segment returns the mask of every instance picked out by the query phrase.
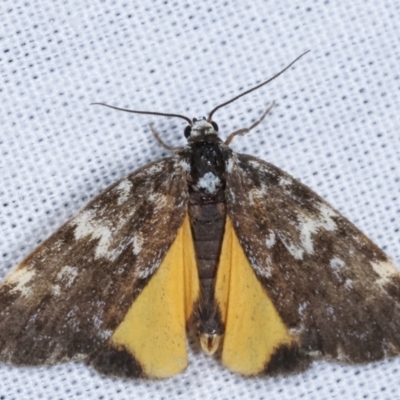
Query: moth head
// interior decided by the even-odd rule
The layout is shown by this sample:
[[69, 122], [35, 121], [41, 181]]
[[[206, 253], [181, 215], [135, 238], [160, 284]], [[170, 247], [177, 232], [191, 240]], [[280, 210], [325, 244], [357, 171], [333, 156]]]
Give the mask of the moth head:
[[190, 141], [195, 140], [201, 138], [205, 138], [206, 136], [213, 135], [217, 136], [218, 132], [218, 125], [213, 121], [209, 121], [204, 117], [199, 119], [193, 118], [191, 125], [186, 126], [184, 132], [184, 136]]
[[[245, 91], [225, 102], [215, 107], [209, 114], [207, 118], [195, 119], [192, 120], [186, 116], [180, 114], [176, 114], [150, 111], [132, 110], [113, 106], [103, 103], [90, 103], [93, 105], [100, 105], [117, 110], [131, 113], [179, 118], [188, 122], [188, 126], [185, 127], [184, 134], [189, 142], [201, 141], [209, 139], [213, 140], [222, 141], [217, 137], [218, 130], [218, 126], [212, 119], [212, 117], [218, 109], [226, 106], [244, 96], [258, 89], [275, 79], [293, 65], [293, 64], [310, 51], [306, 51], [298, 57], [282, 70], [269, 79]], [[229, 144], [233, 138], [238, 135], [242, 135], [248, 132], [260, 123], [268, 113], [274, 104], [274, 101], [271, 106], [267, 109], [259, 120], [249, 128], [233, 132], [224, 143]], [[173, 148], [163, 143], [157, 133], [152, 128], [152, 131], [158, 141], [166, 148], [173, 151]]]

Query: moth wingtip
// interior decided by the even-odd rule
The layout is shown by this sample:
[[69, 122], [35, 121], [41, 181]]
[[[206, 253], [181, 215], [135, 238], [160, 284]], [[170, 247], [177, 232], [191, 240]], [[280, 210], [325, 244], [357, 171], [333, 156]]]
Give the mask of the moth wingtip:
[[122, 346], [114, 347], [110, 345], [106, 345], [100, 349], [85, 362], [90, 365], [101, 374], [114, 376], [124, 378], [145, 378], [142, 367], [130, 353]]
[[264, 370], [263, 374], [271, 376], [288, 375], [296, 373], [303, 372], [309, 368], [313, 362], [313, 358], [308, 354], [301, 350], [297, 344], [283, 344], [276, 348]]

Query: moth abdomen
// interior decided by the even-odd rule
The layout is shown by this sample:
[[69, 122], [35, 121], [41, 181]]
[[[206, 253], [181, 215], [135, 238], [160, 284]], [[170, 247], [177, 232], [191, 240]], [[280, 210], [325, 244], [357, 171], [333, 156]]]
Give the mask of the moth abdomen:
[[189, 163], [191, 167], [188, 187], [189, 191], [189, 205], [188, 209], [197, 262], [200, 285], [200, 300], [197, 315], [199, 336], [207, 335], [206, 345], [201, 341], [204, 350], [210, 354], [216, 351], [212, 338], [223, 334], [223, 326], [214, 295], [215, 281], [224, 231], [226, 216], [225, 191], [225, 162], [218, 143], [197, 142], [192, 144], [189, 155], [190, 159]]

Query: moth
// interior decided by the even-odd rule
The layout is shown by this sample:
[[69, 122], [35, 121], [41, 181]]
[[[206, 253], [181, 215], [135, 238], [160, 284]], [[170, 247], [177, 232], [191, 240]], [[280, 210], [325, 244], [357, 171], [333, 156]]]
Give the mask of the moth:
[[300, 56], [274, 77], [218, 106], [204, 119], [191, 119], [181, 115], [129, 110], [123, 111], [182, 118], [188, 123], [184, 131], [188, 143], [186, 147], [173, 150], [173, 155], [146, 165], [109, 187], [42, 244], [8, 275], [0, 288], [0, 362], [18, 365], [50, 365], [70, 361], [82, 361], [104, 374], [126, 377], [167, 378], [187, 368], [186, 332], [188, 325], [196, 327], [201, 346], [208, 355], [216, 354], [229, 370], [247, 376], [286, 374], [303, 371], [317, 358], [345, 363], [366, 363], [398, 355], [400, 351], [400, 274], [390, 259], [350, 222], [310, 189], [276, 167], [252, 156], [233, 152], [228, 145], [235, 136], [245, 134], [261, 122], [270, 109], [251, 127], [235, 132], [224, 142], [218, 136], [218, 126], [211, 118], [217, 110], [271, 81], [290, 67]]

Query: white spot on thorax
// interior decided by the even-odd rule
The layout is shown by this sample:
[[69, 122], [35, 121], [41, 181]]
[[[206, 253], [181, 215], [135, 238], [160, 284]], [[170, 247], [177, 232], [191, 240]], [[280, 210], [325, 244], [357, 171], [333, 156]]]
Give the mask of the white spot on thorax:
[[197, 183], [197, 188], [205, 190], [208, 193], [213, 194], [220, 188], [221, 184], [219, 177], [215, 175], [211, 172], [207, 172], [205, 175], [200, 178], [199, 179]]
[[31, 292], [31, 288], [27, 287], [30, 281], [35, 275], [35, 270], [29, 270], [25, 267], [22, 267], [15, 270], [11, 272], [11, 273], [7, 278], [4, 284], [8, 285], [16, 285], [11, 289], [10, 293], [20, 292], [22, 296], [28, 296]]
[[128, 179], [124, 179], [113, 189], [119, 193], [118, 204], [119, 205], [123, 204], [125, 202], [129, 199], [130, 193], [131, 195], [132, 184]]

